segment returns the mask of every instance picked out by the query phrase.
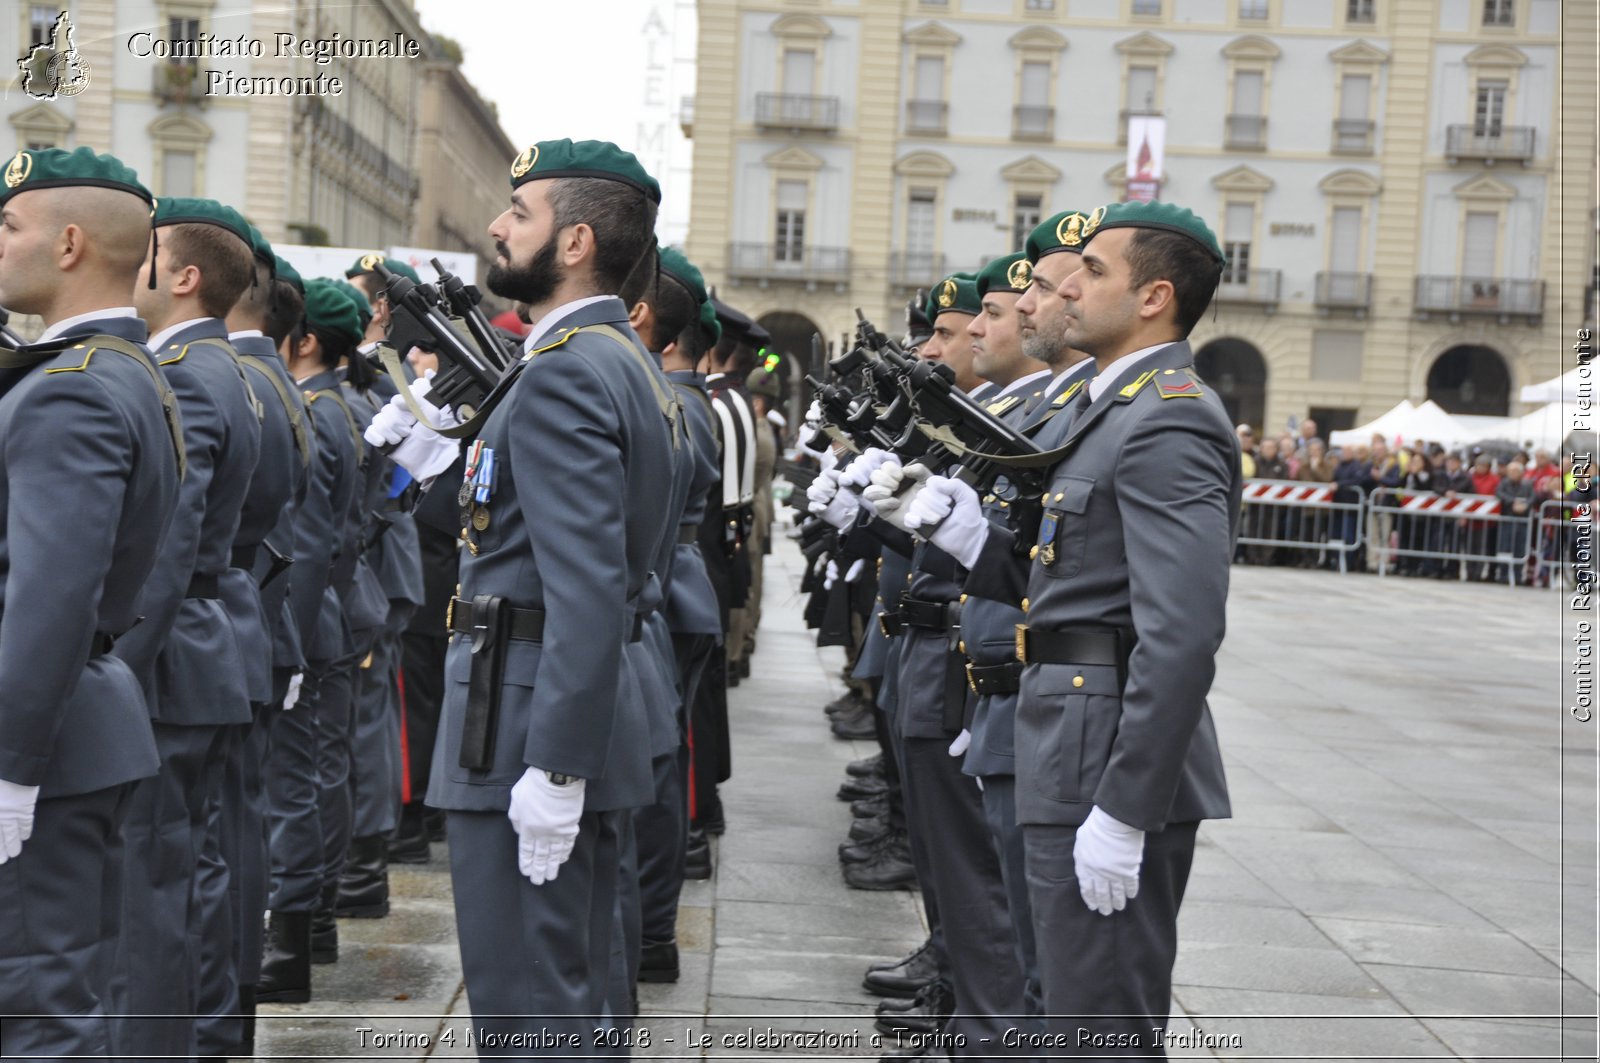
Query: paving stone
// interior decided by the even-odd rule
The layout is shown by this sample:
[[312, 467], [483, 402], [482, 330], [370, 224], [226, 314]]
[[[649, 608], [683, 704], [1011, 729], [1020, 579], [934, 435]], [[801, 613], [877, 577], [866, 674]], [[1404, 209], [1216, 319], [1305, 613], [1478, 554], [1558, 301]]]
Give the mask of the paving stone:
[[1420, 1015], [1512, 1016], [1561, 1014], [1563, 981], [1557, 978], [1538, 978], [1434, 968], [1367, 963], [1362, 965], [1367, 973], [1408, 1010]]
[[[864, 1004], [878, 999], [859, 987], [863, 968], [860, 955], [788, 952], [738, 947], [719, 947], [712, 975], [712, 995], [717, 996], [741, 996], [782, 1000], [821, 1000], [860, 999]], [[855, 987], [853, 993], [844, 987]]]
[[1497, 972], [1535, 977], [1559, 977], [1560, 969], [1521, 941], [1504, 932], [1467, 930], [1453, 927], [1421, 926], [1391, 922], [1377, 922], [1318, 917], [1313, 922], [1358, 962]]
[[1274, 946], [1294, 948], [1333, 949], [1337, 947], [1313, 922], [1297, 911], [1285, 908], [1268, 908], [1242, 903], [1186, 899], [1179, 914], [1179, 942]]
[[1275, 990], [1310, 994], [1348, 996], [1362, 998], [1382, 995], [1382, 989], [1352, 960], [1337, 949], [1319, 948], [1299, 948], [1190, 942], [1181, 939], [1173, 979], [1176, 984]]
[[1420, 1021], [1448, 1048], [1462, 1056], [1478, 1060], [1488, 1057], [1538, 1057], [1567, 1060], [1592, 1059], [1596, 1058], [1596, 1039], [1592, 1020], [1571, 1020], [1565, 1028], [1528, 1022], [1428, 1018]]

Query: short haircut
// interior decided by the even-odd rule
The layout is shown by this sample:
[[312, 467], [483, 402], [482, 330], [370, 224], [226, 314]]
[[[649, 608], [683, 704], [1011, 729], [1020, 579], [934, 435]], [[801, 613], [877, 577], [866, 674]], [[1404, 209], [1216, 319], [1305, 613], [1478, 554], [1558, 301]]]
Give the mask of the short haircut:
[[697, 318], [680, 331], [676, 339], [677, 353], [686, 358], [697, 368], [709, 348], [708, 338]]
[[1222, 264], [1194, 239], [1165, 230], [1138, 228], [1127, 246], [1126, 257], [1130, 267], [1130, 289], [1136, 289], [1159, 279], [1168, 280], [1173, 286], [1177, 313], [1176, 322], [1183, 337], [1187, 337], [1210, 304], [1221, 276]]
[[596, 178], [559, 178], [554, 181], [548, 193], [555, 231], [581, 223], [587, 224], [594, 232], [596, 248], [593, 267], [596, 281], [605, 292], [619, 293], [629, 275], [655, 244], [656, 205], [641, 191], [619, 181]]
[[198, 298], [202, 311], [210, 317], [224, 318], [251, 282], [253, 258], [250, 248], [234, 234], [218, 226], [198, 223], [182, 223], [163, 227], [157, 233], [159, 241], [167, 250], [168, 272], [176, 272], [192, 264], [200, 270], [201, 276]]
[[617, 294], [626, 307], [630, 309], [641, 301], [654, 302], [651, 295], [659, 273], [659, 253], [652, 252], [644, 255], [638, 262], [621, 285]]
[[244, 289], [232, 309], [248, 317], [252, 323], [266, 320], [270, 312], [274, 287], [270, 272], [264, 263], [253, 260], [253, 279]]
[[281, 346], [285, 339], [295, 334], [297, 325], [304, 319], [304, 301], [299, 290], [287, 280], [278, 279], [273, 282], [273, 294], [263, 326], [263, 332], [272, 339], [276, 346]]
[[654, 314], [654, 335], [648, 338], [652, 350], [658, 351], [692, 324], [698, 329], [698, 306], [685, 286], [669, 274], [657, 273], [653, 292], [646, 296], [646, 301], [650, 303]]

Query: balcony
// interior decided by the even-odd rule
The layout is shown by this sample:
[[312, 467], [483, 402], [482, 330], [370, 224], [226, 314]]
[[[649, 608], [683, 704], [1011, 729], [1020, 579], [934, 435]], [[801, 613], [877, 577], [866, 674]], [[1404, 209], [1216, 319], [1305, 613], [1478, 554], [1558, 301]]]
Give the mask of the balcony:
[[785, 129], [793, 131], [815, 131], [832, 132], [838, 128], [840, 101], [837, 96], [815, 96], [773, 93], [758, 93], [756, 99], [756, 125], [769, 129]]
[[1375, 128], [1375, 122], [1371, 120], [1355, 119], [1335, 119], [1333, 125], [1332, 152], [1339, 154], [1370, 155], [1373, 151], [1373, 135]]
[[729, 278], [757, 281], [763, 285], [773, 281], [846, 284], [849, 279], [850, 254], [847, 248], [746, 243], [731, 243], [729, 247]]
[[894, 286], [904, 288], [928, 288], [948, 273], [945, 254], [933, 252], [907, 252], [895, 251], [890, 254], [890, 279]]
[[163, 107], [170, 102], [180, 106], [191, 104], [201, 107], [206, 106], [205, 86], [209, 71], [197, 63], [189, 61], [155, 63], [152, 67], [152, 93]]
[[1054, 107], [1023, 105], [1014, 107], [1013, 128], [1012, 135], [1015, 140], [1030, 140], [1049, 141], [1054, 139]]
[[947, 133], [948, 103], [941, 100], [922, 100], [914, 99], [907, 102], [906, 131], [908, 135], [921, 135], [942, 136]]
[[1223, 278], [1216, 291], [1215, 299], [1220, 304], [1255, 306], [1270, 310], [1275, 308], [1280, 300], [1282, 270], [1252, 268], [1247, 270], [1224, 271]]
[[681, 97], [679, 111], [679, 124], [684, 137], [692, 139], [693, 131], [695, 97], [691, 95]]
[[1164, 112], [1160, 110], [1142, 108], [1140, 109], [1124, 109], [1119, 111], [1118, 126], [1118, 144], [1126, 144], [1130, 118], [1137, 117], [1160, 117]]
[[1534, 158], [1535, 128], [1523, 126], [1505, 126], [1483, 127], [1468, 124], [1450, 125], [1447, 129], [1446, 157], [1452, 165], [1463, 159], [1480, 160], [1488, 166], [1500, 161], [1516, 161], [1526, 166]]
[[1372, 274], [1348, 272], [1317, 272], [1315, 280], [1315, 304], [1320, 313], [1332, 310], [1353, 310], [1356, 317], [1364, 317], [1371, 305]]
[[1266, 146], [1266, 137], [1267, 117], [1259, 115], [1231, 114], [1226, 116], [1225, 139], [1225, 147], [1234, 150], [1264, 150]]
[[1542, 318], [1545, 283], [1541, 280], [1452, 276], [1417, 276], [1414, 305], [1419, 317], [1424, 320], [1432, 313], [1446, 314], [1453, 322], [1464, 315], [1494, 317], [1508, 324], [1513, 317], [1526, 317], [1532, 325]]

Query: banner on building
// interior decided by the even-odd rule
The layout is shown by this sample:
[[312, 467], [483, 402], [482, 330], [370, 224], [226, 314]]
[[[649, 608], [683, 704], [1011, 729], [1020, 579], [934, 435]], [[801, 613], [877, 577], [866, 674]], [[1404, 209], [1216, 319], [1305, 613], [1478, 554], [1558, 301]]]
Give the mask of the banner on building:
[[1127, 141], [1128, 153], [1126, 164], [1126, 199], [1130, 201], [1150, 202], [1158, 197], [1164, 172], [1165, 118], [1157, 115], [1130, 115], [1128, 119]]
[[[289, 244], [275, 244], [274, 249], [306, 279], [321, 277], [343, 278], [347, 269], [362, 256], [376, 250], [370, 247], [336, 247]], [[425, 282], [433, 283], [437, 277], [430, 262], [436, 256], [446, 268], [470, 285], [478, 282], [478, 260], [474, 254], [452, 251], [395, 246], [382, 249], [383, 254], [406, 263], [414, 268]]]

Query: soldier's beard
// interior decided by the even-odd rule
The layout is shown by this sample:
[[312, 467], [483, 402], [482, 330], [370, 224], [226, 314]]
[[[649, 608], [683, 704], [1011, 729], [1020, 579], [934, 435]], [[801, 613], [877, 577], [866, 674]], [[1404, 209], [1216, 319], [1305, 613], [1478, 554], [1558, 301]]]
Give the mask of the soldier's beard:
[[1031, 360], [1048, 364], [1065, 345], [1065, 317], [1058, 312], [1057, 317], [1042, 328], [1036, 323], [1032, 329], [1023, 331], [1021, 341], [1022, 353]]
[[504, 244], [497, 244], [497, 251], [506, 258], [508, 265], [502, 266], [497, 263], [490, 265], [485, 284], [493, 294], [537, 307], [545, 305], [555, 292], [561, 281], [561, 274], [556, 265], [556, 239], [554, 234], [525, 266], [516, 266]]

